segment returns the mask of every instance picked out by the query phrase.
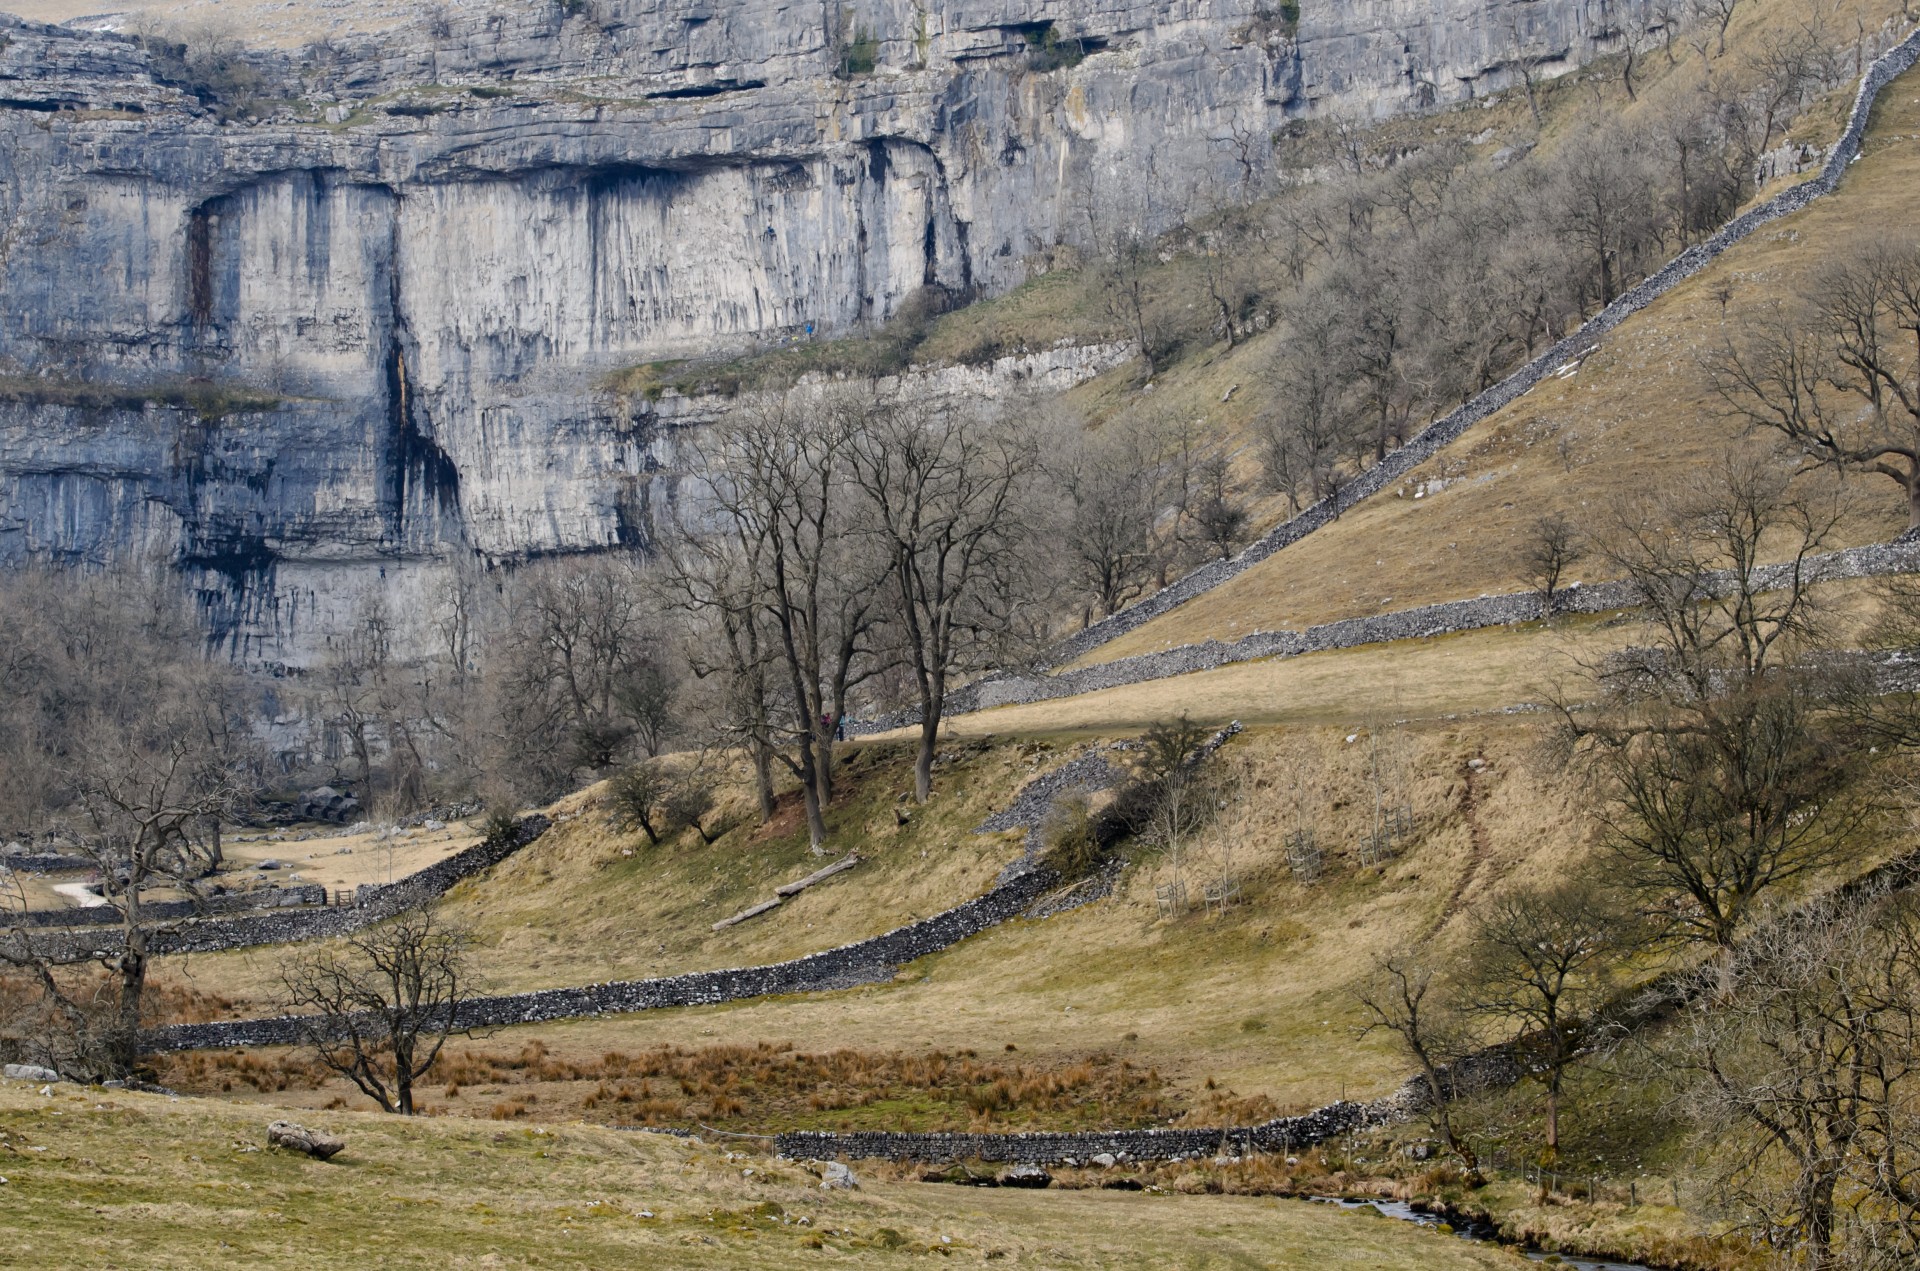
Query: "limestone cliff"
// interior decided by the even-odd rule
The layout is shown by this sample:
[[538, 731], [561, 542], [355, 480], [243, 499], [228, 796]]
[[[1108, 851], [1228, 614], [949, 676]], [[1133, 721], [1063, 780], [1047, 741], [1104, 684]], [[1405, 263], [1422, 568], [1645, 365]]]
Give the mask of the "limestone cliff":
[[1179, 201], [1138, 195], [1233, 181], [1285, 119], [1320, 114], [1379, 116], [1498, 90], [1521, 60], [1551, 74], [1608, 49], [1622, 20], [1648, 21], [1643, 0], [1373, 0], [1265, 7], [1253, 0], [873, 0], [806, 6], [771, 0], [594, 0], [440, 16], [407, 32], [256, 58], [272, 93], [237, 109], [170, 61], [119, 35], [0, 22], [0, 561], [165, 554], [197, 589], [215, 633], [248, 661], [302, 663], [370, 590], [384, 589], [403, 611], [445, 570], [646, 539], [653, 501], [671, 496], [673, 413], [595, 390], [608, 368], [839, 331], [883, 320], [923, 287], [964, 299], [1018, 284], [1036, 253], [1079, 232], [1090, 199], [1113, 215], [1171, 218]]

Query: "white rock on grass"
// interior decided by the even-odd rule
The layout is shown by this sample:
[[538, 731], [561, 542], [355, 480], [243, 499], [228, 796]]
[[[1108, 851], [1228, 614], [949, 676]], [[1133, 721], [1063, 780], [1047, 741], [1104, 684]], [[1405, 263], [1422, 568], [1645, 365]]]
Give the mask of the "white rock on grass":
[[54, 1070], [40, 1065], [24, 1064], [7, 1064], [0, 1068], [0, 1074], [9, 1079], [47, 1083], [61, 1081], [61, 1076]]
[[824, 1167], [820, 1186], [824, 1189], [845, 1189], [850, 1190], [858, 1188], [857, 1180], [849, 1167], [842, 1162], [827, 1162]]

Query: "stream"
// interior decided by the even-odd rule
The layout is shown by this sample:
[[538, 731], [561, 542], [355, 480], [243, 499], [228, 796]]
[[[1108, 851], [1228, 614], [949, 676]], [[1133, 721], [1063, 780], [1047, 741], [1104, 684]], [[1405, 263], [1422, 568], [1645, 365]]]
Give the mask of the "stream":
[[[1370, 1206], [1386, 1217], [1429, 1227], [1436, 1227], [1449, 1220], [1437, 1215], [1414, 1209], [1409, 1202], [1397, 1200], [1372, 1200], [1329, 1197], [1311, 1197], [1312, 1202], [1334, 1205], [1351, 1210]], [[1553, 1255], [1531, 1248], [1518, 1248], [1518, 1252], [1537, 1262], [1545, 1262], [1550, 1256], [1559, 1258], [1553, 1265], [1577, 1271], [1652, 1271], [1641, 1264], [1591, 1259], [1565, 1254]], [[1478, 1223], [1455, 1223], [1455, 1234], [1462, 1239], [1479, 1242], [1505, 1244], [1490, 1225]]]

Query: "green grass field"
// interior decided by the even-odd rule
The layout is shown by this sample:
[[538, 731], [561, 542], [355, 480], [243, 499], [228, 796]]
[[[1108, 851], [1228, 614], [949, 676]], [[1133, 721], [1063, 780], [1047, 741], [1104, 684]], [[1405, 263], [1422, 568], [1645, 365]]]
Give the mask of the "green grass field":
[[19, 1082], [0, 1083], [0, 1268], [360, 1267], [780, 1268], [815, 1265], [891, 1267], [930, 1257], [1038, 1268], [1350, 1268], [1371, 1271], [1462, 1271], [1519, 1266], [1514, 1256], [1384, 1220], [1338, 1213], [1297, 1201], [1243, 1197], [971, 1189], [864, 1177], [858, 1192], [826, 1192], [800, 1164], [734, 1156], [722, 1147], [580, 1125], [529, 1127], [333, 1112], [307, 1120], [347, 1139], [346, 1151], [325, 1164], [265, 1147], [266, 1111], [206, 1101], [59, 1087], [48, 1097]]

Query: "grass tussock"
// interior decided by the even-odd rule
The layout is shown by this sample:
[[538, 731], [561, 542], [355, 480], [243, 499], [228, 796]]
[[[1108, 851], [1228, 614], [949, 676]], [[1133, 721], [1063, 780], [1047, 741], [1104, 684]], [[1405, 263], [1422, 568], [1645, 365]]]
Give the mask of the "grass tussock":
[[[639, 1051], [611, 1050], [593, 1056], [555, 1054], [538, 1038], [510, 1051], [459, 1042], [445, 1051], [421, 1084], [440, 1088], [434, 1112], [502, 1120], [582, 1118], [612, 1125], [697, 1129], [703, 1123], [761, 1132], [798, 1129], [1006, 1130], [1028, 1128], [1081, 1129], [1273, 1115], [1271, 1102], [1216, 1089], [1197, 1104], [1175, 1095], [1159, 1071], [1109, 1053], [1032, 1060], [1010, 1053], [833, 1050], [807, 1053], [788, 1043], [662, 1045]], [[298, 1051], [274, 1050], [249, 1053], [201, 1053], [160, 1057], [159, 1074], [167, 1085], [200, 1094], [312, 1094], [310, 1102], [352, 1095], [351, 1087]]]

